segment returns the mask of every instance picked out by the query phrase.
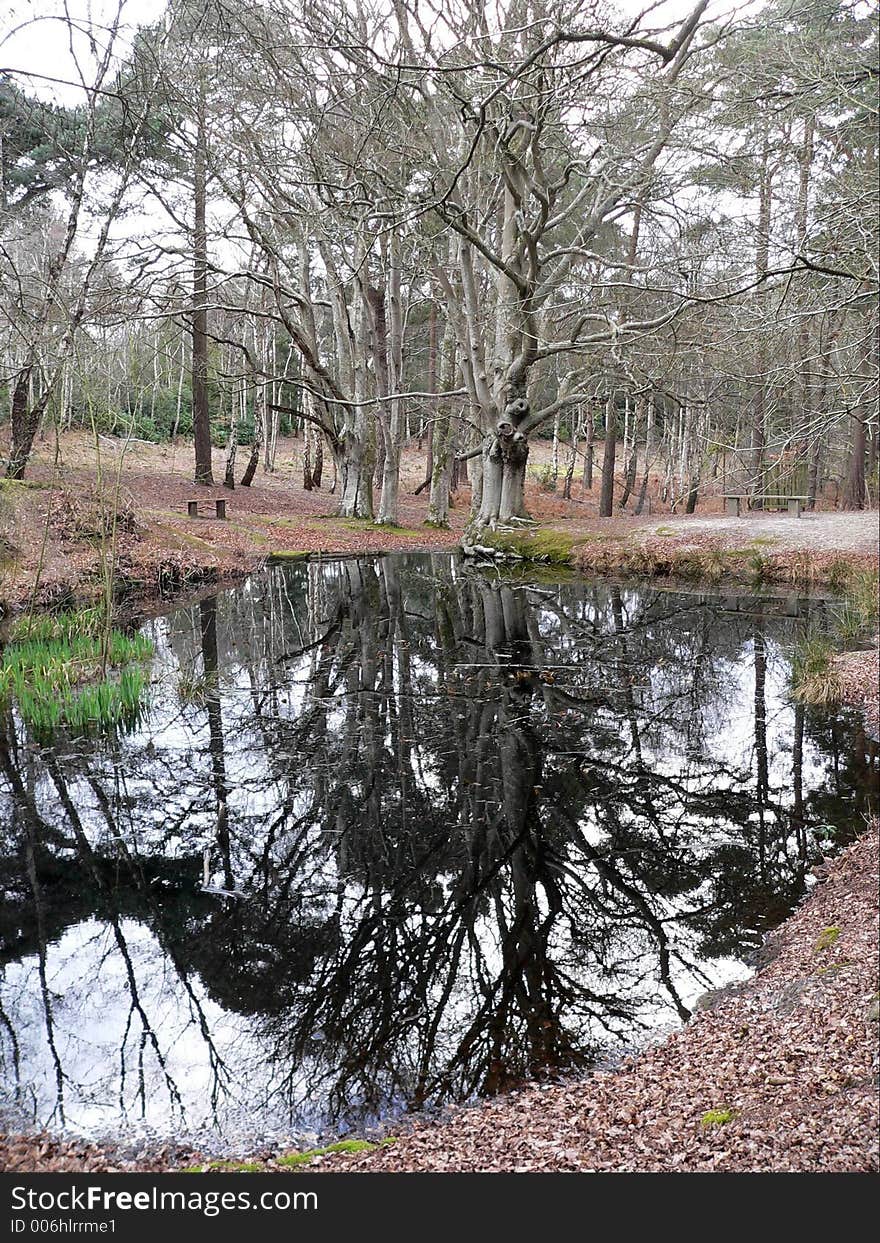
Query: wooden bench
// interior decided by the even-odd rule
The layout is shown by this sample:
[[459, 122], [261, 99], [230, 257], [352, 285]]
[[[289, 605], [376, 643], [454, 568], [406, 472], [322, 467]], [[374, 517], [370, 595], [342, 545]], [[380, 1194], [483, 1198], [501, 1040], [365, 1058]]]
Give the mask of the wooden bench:
[[[215, 508], [216, 518], [223, 520], [227, 519], [226, 508], [226, 499], [222, 498], [214, 500]], [[187, 500], [187, 513], [189, 518], [194, 519], [199, 518], [198, 506], [199, 504], [198, 500]]]
[[[803, 506], [808, 500], [808, 496], [791, 496], [790, 495], [767, 495], [759, 497], [763, 508], [778, 511], [786, 510], [788, 514], [799, 518], [803, 511]], [[741, 513], [741, 502], [748, 502], [750, 498], [744, 494], [723, 494], [722, 498], [725, 505], [725, 515], [739, 517]]]

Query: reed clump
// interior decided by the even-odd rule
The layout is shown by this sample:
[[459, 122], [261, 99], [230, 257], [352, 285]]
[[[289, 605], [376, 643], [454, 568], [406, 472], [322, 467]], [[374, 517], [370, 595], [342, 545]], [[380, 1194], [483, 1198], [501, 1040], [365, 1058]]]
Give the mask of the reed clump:
[[810, 632], [797, 646], [793, 654], [791, 678], [793, 698], [802, 703], [825, 706], [840, 702], [843, 692], [843, 680], [835, 657], [840, 648], [876, 634], [878, 623], [878, 576], [876, 571], [850, 568], [848, 576], [842, 580], [843, 592], [841, 599], [830, 611], [831, 627], [822, 633]]
[[792, 659], [791, 672], [792, 696], [798, 702], [818, 706], [827, 706], [839, 702], [842, 688], [840, 676], [834, 664], [835, 646], [828, 637], [810, 634], [796, 647]]
[[869, 570], [852, 572], [845, 584], [843, 597], [835, 610], [835, 625], [842, 639], [850, 643], [876, 633], [878, 622], [878, 589], [880, 585], [877, 573]]
[[141, 634], [130, 636], [109, 625], [105, 612], [100, 607], [56, 614], [30, 615], [13, 621], [0, 661], [0, 707], [5, 708], [14, 703], [24, 723], [42, 738], [61, 728], [77, 733], [93, 733], [137, 723], [150, 679], [144, 666], [153, 654], [153, 645]]

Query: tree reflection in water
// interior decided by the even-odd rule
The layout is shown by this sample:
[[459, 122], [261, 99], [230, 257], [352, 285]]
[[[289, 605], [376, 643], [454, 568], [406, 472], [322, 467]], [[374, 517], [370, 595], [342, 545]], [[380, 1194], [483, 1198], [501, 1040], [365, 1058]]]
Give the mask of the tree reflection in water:
[[0, 789], [5, 885], [0, 1023], [5, 1099], [18, 1113], [76, 1128], [192, 1126], [251, 1135], [343, 1126], [355, 1119], [498, 1091], [526, 1076], [583, 1066], [688, 1013], [696, 995], [727, 977], [804, 891], [805, 874], [830, 832], [845, 840], [877, 786], [877, 756], [856, 715], [795, 708], [786, 700], [787, 651], [803, 625], [807, 602], [670, 592], [643, 585], [517, 580], [479, 573], [445, 554], [285, 565], [149, 625], [157, 650], [154, 700], [145, 724], [96, 748], [65, 739], [40, 750], [10, 713], [0, 740]]

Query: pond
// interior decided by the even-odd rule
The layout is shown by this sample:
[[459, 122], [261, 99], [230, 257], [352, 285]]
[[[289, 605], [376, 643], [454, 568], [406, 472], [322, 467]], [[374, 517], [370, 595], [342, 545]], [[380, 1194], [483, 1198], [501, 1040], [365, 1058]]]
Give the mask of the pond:
[[877, 752], [857, 713], [796, 707], [788, 695], [792, 644], [829, 606], [823, 601], [479, 570], [450, 554], [411, 554], [282, 564], [144, 625], [155, 647], [150, 698], [137, 725], [95, 743], [62, 736], [39, 746], [10, 710], [0, 733], [0, 838], [4, 869], [0, 956], [0, 1100], [7, 1124], [38, 1124], [94, 1136], [179, 1137], [225, 1152], [361, 1129], [399, 1114], [500, 1091], [530, 1075], [571, 1073], [643, 1045], [682, 1021], [702, 992], [748, 974], [755, 949], [805, 892], [814, 861], [853, 836], [877, 790]]

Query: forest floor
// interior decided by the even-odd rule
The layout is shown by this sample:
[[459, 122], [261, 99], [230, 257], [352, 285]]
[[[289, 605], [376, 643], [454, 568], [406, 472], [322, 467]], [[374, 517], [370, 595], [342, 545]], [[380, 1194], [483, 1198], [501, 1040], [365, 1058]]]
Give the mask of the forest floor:
[[[404, 454], [398, 527], [335, 517], [331, 467], [320, 491], [302, 489], [301, 441], [280, 442], [274, 474], [258, 472], [252, 488], [196, 487], [191, 483], [192, 453], [190, 445], [164, 446], [100, 437], [100, 463], [93, 442], [81, 432], [38, 444], [24, 484], [0, 484], [0, 611], [72, 603], [100, 595], [108, 511], [117, 512], [116, 587], [140, 607], [161, 607], [161, 600], [186, 588], [241, 576], [272, 555], [343, 554], [400, 550], [439, 550], [457, 546], [468, 517], [470, 491], [464, 486], [456, 495], [448, 532], [426, 527], [428, 492], [412, 495], [424, 476], [424, 456], [413, 448]], [[654, 573], [686, 569], [687, 558], [731, 554], [724, 572], [740, 568], [750, 575], [757, 556], [769, 580], [813, 584], [831, 578], [842, 563], [868, 566], [877, 564], [877, 513], [843, 513], [822, 509], [798, 519], [764, 512], [726, 518], [720, 496], [707, 491], [695, 516], [671, 515], [658, 499], [659, 481], [652, 480], [652, 515], [598, 518], [594, 493], [568, 501], [530, 479], [526, 498], [532, 516], [559, 542], [563, 559], [586, 571], [633, 570]], [[228, 519], [187, 518], [187, 500], [198, 499], [202, 515], [213, 511], [216, 498], [226, 500]], [[532, 454], [535, 472], [549, 455], [549, 447], [538, 444]], [[222, 474], [221, 454], [216, 453], [215, 476]]]
[[878, 890], [880, 855], [876, 820], [840, 856], [813, 869], [815, 883], [803, 904], [764, 941], [759, 972], [748, 981], [708, 994], [690, 1022], [659, 1044], [614, 1068], [563, 1082], [534, 1083], [479, 1104], [450, 1110], [439, 1121], [414, 1120], [389, 1142], [357, 1153], [317, 1155], [300, 1164], [279, 1153], [246, 1163], [201, 1162], [196, 1154], [168, 1148], [134, 1155], [128, 1150], [36, 1135], [0, 1137], [0, 1170], [45, 1172], [201, 1169], [294, 1170], [405, 1171], [866, 1172], [878, 1169]]

